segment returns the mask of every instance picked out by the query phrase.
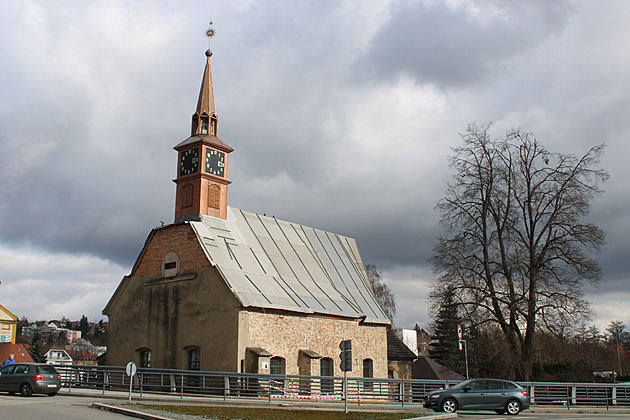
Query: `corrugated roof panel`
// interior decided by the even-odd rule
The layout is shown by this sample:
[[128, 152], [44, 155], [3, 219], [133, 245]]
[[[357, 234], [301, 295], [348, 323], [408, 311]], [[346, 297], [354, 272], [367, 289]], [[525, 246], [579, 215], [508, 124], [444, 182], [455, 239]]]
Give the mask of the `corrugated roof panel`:
[[380, 308], [374, 310], [375, 303], [370, 301], [364, 280], [365, 275], [356, 242], [352, 239], [229, 207], [227, 220], [205, 216], [201, 217], [202, 222], [190, 222], [211, 259], [225, 278], [226, 282], [244, 306], [281, 309], [305, 313], [316, 312], [354, 317], [365, 316], [374, 322], [389, 323], [384, 314], [379, 316]]

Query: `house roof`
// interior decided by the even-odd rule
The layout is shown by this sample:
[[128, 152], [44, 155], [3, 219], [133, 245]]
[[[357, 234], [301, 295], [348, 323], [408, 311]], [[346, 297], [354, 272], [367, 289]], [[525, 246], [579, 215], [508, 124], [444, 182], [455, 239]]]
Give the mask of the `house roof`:
[[356, 318], [362, 318], [365, 322], [389, 325], [390, 321], [378, 304], [369, 285], [366, 272], [355, 240], [344, 236], [249, 212], [228, 206], [228, 216], [226, 220], [200, 214], [198, 221], [188, 221], [193, 228], [209, 260], [217, 269], [230, 289], [243, 306], [284, 310], [305, 313], [316, 313]]
[[3, 322], [17, 323], [17, 316], [12, 313], [4, 307], [5, 306], [0, 305], [0, 320], [5, 321]]
[[88, 351], [76, 350], [66, 350], [66, 351], [74, 361], [92, 361], [97, 360], [97, 355], [93, 353]]
[[22, 344], [18, 344], [10, 343], [4, 342], [6, 343], [0, 343], [0, 365], [8, 358], [10, 354], [14, 354], [14, 360], [17, 362], [27, 362], [31, 363], [34, 362], [27, 350], [26, 346]]
[[388, 327], [387, 332], [387, 356], [388, 360], [395, 361], [412, 361], [418, 358], [417, 357], [398, 336], [395, 331]]
[[450, 380], [464, 380], [465, 377], [449, 369], [427, 357], [419, 357], [416, 361], [412, 363], [412, 379], [427, 379]]

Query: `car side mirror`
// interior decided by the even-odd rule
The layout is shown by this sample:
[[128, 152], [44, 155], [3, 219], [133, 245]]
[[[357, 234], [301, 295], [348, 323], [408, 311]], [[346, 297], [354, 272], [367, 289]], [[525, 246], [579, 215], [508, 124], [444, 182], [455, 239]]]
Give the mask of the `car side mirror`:
[[463, 391], [466, 392], [470, 391], [471, 388], [469, 387], [465, 387], [464, 386]]

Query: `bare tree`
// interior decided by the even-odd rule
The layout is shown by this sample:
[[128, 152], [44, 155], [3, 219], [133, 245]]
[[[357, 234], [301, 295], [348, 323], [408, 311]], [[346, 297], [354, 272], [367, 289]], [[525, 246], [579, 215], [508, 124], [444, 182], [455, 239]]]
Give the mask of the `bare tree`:
[[457, 295], [462, 312], [473, 324], [496, 323], [503, 333], [513, 356], [514, 376], [526, 380], [531, 374], [536, 329], [541, 328], [560, 335], [567, 326], [589, 318], [591, 311], [582, 294], [582, 281], [600, 282], [601, 271], [596, 261], [587, 256], [587, 252], [600, 250], [604, 243], [604, 232], [596, 226], [580, 220], [588, 214], [591, 200], [602, 191], [597, 186], [608, 178], [608, 174], [597, 167], [603, 144], [593, 147], [581, 157], [552, 153], [546, 150], [532, 134], [516, 129], [507, 132], [504, 138], [491, 139], [488, 126], [480, 127], [472, 124], [462, 136], [465, 146], [456, 148], [449, 162], [455, 173], [447, 188], [446, 195], [436, 206], [441, 215], [440, 222], [445, 232], [435, 247], [432, 259], [438, 287], [451, 287]]
[[365, 266], [369, 281], [377, 301], [385, 313], [389, 320], [393, 322], [393, 319], [396, 313], [396, 304], [394, 295], [389, 288], [383, 281], [381, 276], [378, 272], [376, 265], [372, 264], [369, 264]]
[[621, 321], [617, 320], [613, 320], [610, 324], [605, 330], [609, 333], [608, 340], [610, 344], [616, 345], [617, 354], [619, 367], [619, 375], [623, 376], [621, 357], [620, 344], [627, 342], [630, 338], [630, 334], [625, 331], [626, 325]]

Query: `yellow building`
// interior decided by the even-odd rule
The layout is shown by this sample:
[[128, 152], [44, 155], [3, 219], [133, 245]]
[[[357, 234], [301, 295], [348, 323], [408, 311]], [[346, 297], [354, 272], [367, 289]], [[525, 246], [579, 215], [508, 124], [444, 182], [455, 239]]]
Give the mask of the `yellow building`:
[[16, 340], [16, 335], [18, 319], [17, 316], [8, 311], [8, 310], [0, 304], [0, 343], [10, 342], [15, 344]]

